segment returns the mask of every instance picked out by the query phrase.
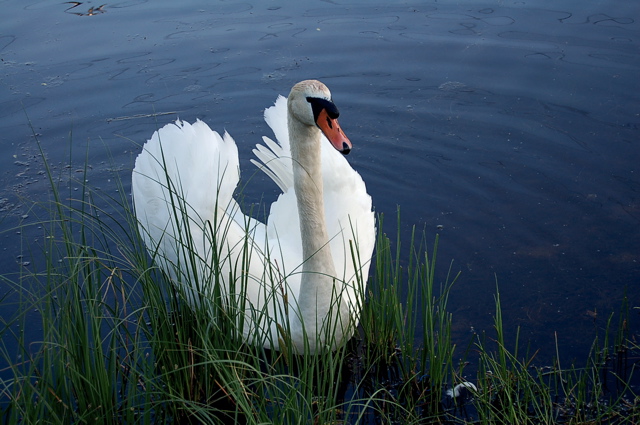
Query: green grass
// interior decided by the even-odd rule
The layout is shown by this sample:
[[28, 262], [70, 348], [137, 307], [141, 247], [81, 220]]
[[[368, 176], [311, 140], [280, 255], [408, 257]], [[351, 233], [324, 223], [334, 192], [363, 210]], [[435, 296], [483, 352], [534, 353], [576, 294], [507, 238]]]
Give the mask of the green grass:
[[[634, 423], [640, 420], [640, 398], [628, 384], [635, 367], [618, 368], [614, 365], [640, 350], [625, 327], [629, 306], [624, 302], [619, 319], [609, 318], [605, 330], [596, 336], [585, 367], [564, 366], [559, 358], [549, 367], [534, 366], [535, 352], [522, 351], [517, 338], [514, 347], [506, 347], [500, 299], [496, 290], [495, 331], [456, 344], [450, 331], [453, 318], [446, 305], [459, 276], [452, 267], [436, 268], [437, 239], [415, 229], [408, 243], [379, 231], [360, 324], [354, 338], [342, 347], [313, 356], [297, 355], [283, 336], [283, 351], [273, 352], [245, 343], [236, 330], [243, 311], [242, 300], [224, 295], [215, 263], [203, 283], [218, 288], [211, 299], [185, 291], [159, 270], [143, 244], [125, 189], [119, 185], [116, 197], [86, 185], [86, 175], [78, 176], [82, 190], [64, 197], [50, 169], [51, 199], [32, 208], [42, 235], [40, 244], [31, 246], [31, 267], [23, 267], [18, 274], [1, 276], [5, 285], [13, 287], [17, 297], [5, 297], [0, 308], [16, 302], [21, 313], [0, 323], [0, 404], [3, 423], [52, 423], [59, 424], [106, 423], [151, 424], [174, 423], [302, 423], [325, 424], [368, 423], [479, 423], [483, 424], [594, 423]], [[466, 398], [448, 399], [446, 390], [463, 381], [471, 381], [479, 388]], [[33, 327], [38, 319], [42, 339], [30, 341], [24, 327]], [[182, 242], [185, 264], [191, 262], [188, 235]], [[177, 279], [192, 279], [193, 274], [177, 274]], [[617, 385], [618, 391], [610, 391], [605, 385]], [[383, 229], [383, 217], [379, 217], [378, 229]]]

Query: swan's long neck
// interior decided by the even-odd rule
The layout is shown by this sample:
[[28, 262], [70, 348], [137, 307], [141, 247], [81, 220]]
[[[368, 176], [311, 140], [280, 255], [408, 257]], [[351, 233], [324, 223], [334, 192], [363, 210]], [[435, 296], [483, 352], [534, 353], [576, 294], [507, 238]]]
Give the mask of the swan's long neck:
[[[306, 125], [289, 115], [288, 126], [294, 173], [294, 187], [298, 205], [302, 246], [303, 263], [300, 291], [297, 302], [308, 335], [315, 335], [316, 328], [321, 326], [339, 292], [334, 285], [335, 268], [328, 240], [324, 208], [321, 154], [321, 131], [316, 127]], [[339, 314], [344, 317], [343, 306]]]
[[292, 154], [294, 177], [294, 187], [298, 205], [302, 243], [302, 253], [304, 258], [302, 283], [318, 285], [327, 279], [321, 279], [322, 276], [335, 276], [335, 270], [333, 260], [328, 242], [328, 235], [325, 221], [320, 140], [321, 136], [319, 129], [305, 125], [296, 120], [289, 118], [289, 125], [290, 143]]

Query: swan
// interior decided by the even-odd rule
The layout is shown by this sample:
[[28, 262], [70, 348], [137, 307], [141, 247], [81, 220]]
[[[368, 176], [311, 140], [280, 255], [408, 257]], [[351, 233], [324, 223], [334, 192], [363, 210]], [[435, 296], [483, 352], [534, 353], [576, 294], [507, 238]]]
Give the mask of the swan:
[[246, 342], [277, 350], [284, 349], [287, 339], [298, 353], [314, 353], [337, 348], [352, 336], [359, 319], [370, 262], [375, 242], [375, 220], [370, 196], [361, 177], [344, 158], [353, 146], [338, 124], [338, 111], [326, 86], [317, 80], [305, 80], [294, 85], [287, 99], [279, 95], [274, 105], [264, 111], [264, 118], [274, 133], [277, 142], [267, 137], [253, 151], [256, 157], [250, 161], [268, 175], [282, 191], [270, 207], [266, 224], [242, 213], [234, 196], [240, 178], [238, 152], [235, 142], [226, 131], [222, 136], [199, 119], [193, 124], [178, 120], [159, 129], [145, 144], [135, 163], [132, 176], [132, 193], [138, 226], [146, 247], [159, 266], [185, 294], [188, 301], [197, 305], [222, 293], [238, 311], [234, 328]]

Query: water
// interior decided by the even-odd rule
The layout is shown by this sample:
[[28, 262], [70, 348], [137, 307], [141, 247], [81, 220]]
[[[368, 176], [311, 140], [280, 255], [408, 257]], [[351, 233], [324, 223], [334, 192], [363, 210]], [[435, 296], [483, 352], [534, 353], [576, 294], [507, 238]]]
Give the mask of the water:
[[[586, 4], [580, 1], [334, 2], [183, 2], [130, 0], [107, 4], [87, 2], [72, 8], [70, 3], [43, 1], [0, 1], [0, 151], [2, 228], [0, 270], [16, 272], [30, 243], [40, 237], [36, 228], [19, 232], [13, 227], [35, 220], [25, 199], [46, 199], [49, 192], [30, 122], [54, 168], [73, 173], [89, 160], [88, 183], [108, 193], [116, 190], [112, 171], [119, 171], [128, 192], [134, 158], [156, 127], [174, 119], [202, 119], [219, 131], [228, 130], [238, 143], [244, 177], [253, 178], [249, 199], [274, 199], [277, 188], [252, 169], [250, 149], [269, 133], [261, 112], [299, 80], [318, 77], [330, 87], [342, 114], [341, 125], [355, 145], [349, 160], [367, 182], [376, 211], [387, 215], [387, 233], [394, 235], [396, 205], [400, 205], [405, 237], [412, 225], [425, 226], [429, 236], [441, 232], [439, 259], [443, 279], [450, 259], [462, 274], [450, 297], [457, 341], [464, 346], [474, 331], [491, 330], [496, 281], [501, 293], [504, 319], [512, 336], [518, 325], [522, 336], [547, 359], [553, 355], [556, 334], [563, 356], [585, 358], [595, 331], [610, 313], [617, 312], [625, 293], [636, 307], [640, 301], [640, 190], [639, 117], [640, 22], [635, 2], [607, 0]], [[640, 328], [637, 313], [632, 313], [631, 329], [636, 335]], [[80, 185], [70, 182], [71, 196]]]

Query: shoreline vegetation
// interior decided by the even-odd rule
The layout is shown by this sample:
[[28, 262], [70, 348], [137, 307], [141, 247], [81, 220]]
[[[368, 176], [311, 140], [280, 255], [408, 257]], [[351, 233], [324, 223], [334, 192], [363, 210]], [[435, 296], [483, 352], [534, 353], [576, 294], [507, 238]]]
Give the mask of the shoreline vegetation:
[[[346, 345], [314, 355], [298, 355], [285, 341], [279, 353], [244, 343], [236, 330], [239, 307], [219, 290], [215, 298], [194, 303], [158, 269], [143, 243], [128, 194], [119, 179], [115, 197], [87, 185], [86, 170], [78, 176], [82, 190], [65, 195], [45, 162], [52, 198], [31, 208], [43, 235], [31, 248], [31, 261], [17, 273], [0, 276], [15, 296], [3, 296], [0, 307], [18, 308], [15, 317], [2, 317], [0, 328], [0, 418], [5, 424], [34, 423], [77, 424], [94, 422], [139, 424], [192, 423], [433, 424], [640, 423], [640, 396], [637, 385], [639, 342], [627, 327], [628, 317], [639, 307], [621, 299], [620, 312], [607, 318], [580, 367], [566, 363], [558, 354], [553, 364], [537, 366], [535, 350], [523, 349], [517, 336], [514, 344], [507, 344], [498, 286], [495, 292], [494, 331], [471, 336], [469, 341], [453, 341], [451, 327], [453, 316], [448, 310], [448, 297], [460, 277], [450, 264], [441, 283], [442, 267], [436, 272], [436, 257], [439, 239], [415, 229], [408, 243], [382, 232], [384, 217], [379, 217], [376, 247], [357, 333]], [[31, 341], [27, 328], [41, 327], [40, 339]]]

